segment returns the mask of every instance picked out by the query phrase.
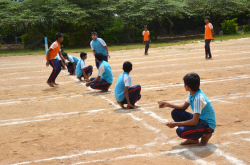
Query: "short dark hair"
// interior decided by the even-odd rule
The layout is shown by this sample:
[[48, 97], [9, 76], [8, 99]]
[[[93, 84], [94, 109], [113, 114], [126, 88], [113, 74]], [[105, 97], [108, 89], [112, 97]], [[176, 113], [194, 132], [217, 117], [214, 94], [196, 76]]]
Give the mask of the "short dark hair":
[[189, 73], [185, 75], [183, 79], [185, 84], [186, 85], [193, 91], [198, 91], [200, 86], [200, 78], [198, 74], [196, 73]]
[[101, 52], [97, 52], [96, 54], [95, 52], [95, 58], [99, 61], [103, 61], [103, 54]]
[[64, 52], [63, 48], [62, 50], [61, 48], [61, 52]]
[[56, 40], [58, 40], [59, 37], [60, 39], [63, 35], [63, 34], [59, 32], [58, 31], [55, 35]]
[[67, 53], [65, 52], [63, 53], [62, 54], [63, 57], [67, 56]]
[[205, 19], [206, 19], [210, 20], [210, 17], [209, 16], [205, 16], [204, 20]]
[[147, 25], [144, 25], [144, 28], [147, 28]]
[[82, 52], [81, 51], [80, 56], [81, 59], [87, 55], [87, 53], [86, 52]]
[[129, 61], [127, 61], [123, 63], [123, 70], [126, 72], [130, 72], [132, 69], [132, 63]]
[[97, 35], [99, 34], [96, 32], [91, 32], [91, 36], [92, 34]]

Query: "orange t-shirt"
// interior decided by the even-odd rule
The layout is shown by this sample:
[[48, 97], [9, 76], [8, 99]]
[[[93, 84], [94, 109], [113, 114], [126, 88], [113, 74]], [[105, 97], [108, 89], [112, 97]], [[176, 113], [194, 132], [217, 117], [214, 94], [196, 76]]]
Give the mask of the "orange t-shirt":
[[[61, 47], [60, 45], [56, 40], [55, 42], [51, 44], [50, 48], [54, 50], [51, 50], [49, 56], [49, 60], [55, 59], [55, 58], [57, 55]], [[47, 54], [46, 56], [46, 61], [47, 59]]]
[[149, 37], [150, 33], [148, 30], [146, 32], [145, 29], [142, 33], [142, 34], [144, 37], [144, 41], [149, 41]]
[[211, 23], [207, 23], [209, 24], [205, 25], [205, 40], [213, 39], [213, 32], [212, 34], [213, 25]]

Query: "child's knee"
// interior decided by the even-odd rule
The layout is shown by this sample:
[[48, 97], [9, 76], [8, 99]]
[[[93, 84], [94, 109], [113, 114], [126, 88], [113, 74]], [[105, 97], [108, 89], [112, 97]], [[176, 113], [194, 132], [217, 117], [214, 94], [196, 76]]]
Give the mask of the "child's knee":
[[178, 127], [176, 130], [177, 135], [181, 138], [182, 138], [182, 134], [185, 132], [184, 127]]
[[172, 110], [171, 114], [172, 118], [178, 114], [179, 112], [179, 110], [175, 109], [173, 110]]

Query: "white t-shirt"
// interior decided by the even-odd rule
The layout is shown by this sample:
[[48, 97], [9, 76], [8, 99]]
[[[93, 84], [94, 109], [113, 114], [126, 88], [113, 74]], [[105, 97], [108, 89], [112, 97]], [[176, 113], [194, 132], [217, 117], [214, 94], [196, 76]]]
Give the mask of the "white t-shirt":
[[81, 61], [81, 69], [84, 69], [85, 67], [85, 63], [82, 59]]
[[130, 86], [132, 86], [131, 78], [128, 78], [130, 77], [126, 74], [124, 74], [124, 81], [125, 87]]
[[[209, 25], [208, 25], [211, 30], [213, 29], [213, 26], [210, 22]], [[206, 24], [205, 27], [206, 29]]]
[[99, 72], [98, 76], [102, 76], [102, 75], [105, 71], [104, 65], [102, 63], [99, 67]]
[[[197, 95], [196, 94], [194, 101], [194, 113], [199, 113], [200, 115], [202, 110], [207, 104], [207, 103], [203, 95], [201, 94]], [[190, 99], [188, 95], [188, 99], [187, 97], [186, 102], [190, 104]]]
[[68, 55], [68, 60], [72, 63], [74, 63], [73, 57]]

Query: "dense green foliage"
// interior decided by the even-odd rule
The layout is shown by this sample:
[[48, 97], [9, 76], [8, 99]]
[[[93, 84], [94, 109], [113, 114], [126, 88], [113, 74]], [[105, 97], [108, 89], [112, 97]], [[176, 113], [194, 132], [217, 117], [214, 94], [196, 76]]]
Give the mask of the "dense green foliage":
[[237, 19], [238, 18], [235, 18], [231, 20], [224, 20], [222, 24], [221, 22], [221, 27], [224, 33], [227, 34], [235, 34], [238, 30], [238, 24], [236, 23]]
[[246, 32], [250, 31], [250, 25], [244, 25], [243, 28], [245, 32]]
[[220, 22], [234, 18], [238, 18], [237, 22], [240, 26], [250, 24], [249, 16], [250, 10], [250, 0], [159, 0], [20, 0], [0, 0], [0, 37], [7, 43], [15, 43], [15, 37], [21, 37], [25, 47], [31, 49], [36, 47], [43, 46], [45, 36], [47, 36], [50, 43], [54, 41], [54, 34], [59, 31], [64, 34], [64, 41], [62, 44], [67, 47], [89, 45], [91, 31], [97, 31], [101, 37], [109, 43], [122, 43], [141, 42], [142, 36], [143, 26], [147, 24], [150, 31], [152, 39], [157, 39], [158, 36], [171, 36], [179, 34], [204, 33], [204, 16], [209, 15], [211, 18], [211, 23], [214, 25], [215, 33], [222, 29]]

